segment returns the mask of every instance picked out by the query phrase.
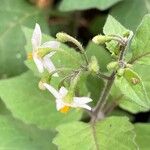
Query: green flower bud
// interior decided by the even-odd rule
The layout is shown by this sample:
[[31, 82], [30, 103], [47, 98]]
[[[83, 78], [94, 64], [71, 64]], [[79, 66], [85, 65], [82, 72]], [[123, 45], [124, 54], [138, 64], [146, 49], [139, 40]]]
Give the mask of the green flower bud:
[[78, 48], [80, 51], [80, 52], [84, 53], [84, 50], [82, 45], [78, 40], [71, 36], [65, 33], [61, 32], [60, 32], [56, 34], [57, 40], [61, 42], [71, 42], [75, 44]]
[[115, 62], [110, 62], [107, 66], [108, 71], [109, 70], [118, 69], [118, 62], [114, 61]]
[[88, 66], [88, 70], [93, 73], [98, 73], [99, 69], [99, 67], [98, 62], [95, 56], [93, 56], [92, 55], [91, 60]]
[[56, 37], [58, 41], [63, 42], [67, 42], [68, 40], [69, 35], [65, 33], [61, 32], [60, 32], [56, 34]]
[[134, 65], [130, 64], [126, 64], [127, 69], [128, 68], [130, 68]]
[[95, 44], [105, 44], [103, 43], [108, 42], [113, 39], [111, 38], [113, 37], [103, 35], [99, 35], [95, 36], [92, 40]]
[[125, 69], [123, 68], [121, 68], [117, 70], [117, 75], [119, 76], [123, 76], [124, 72]]

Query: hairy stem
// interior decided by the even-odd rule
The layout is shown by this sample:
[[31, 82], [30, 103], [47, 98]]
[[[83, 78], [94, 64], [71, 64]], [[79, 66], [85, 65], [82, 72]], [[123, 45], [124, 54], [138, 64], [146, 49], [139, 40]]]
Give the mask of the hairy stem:
[[110, 78], [106, 83], [100, 98], [93, 112], [92, 121], [94, 121], [98, 119], [102, 119], [103, 117], [103, 115], [101, 113], [102, 108], [103, 108], [107, 101], [107, 98], [109, 94], [111, 88], [113, 84], [115, 78], [115, 74], [117, 73], [113, 72], [110, 77]]
[[[103, 90], [98, 102], [92, 113], [93, 114], [92, 117], [91, 121], [94, 122], [97, 120], [103, 119], [104, 117], [104, 113], [102, 111], [105, 106], [107, 102], [107, 99], [110, 93], [111, 88], [114, 82], [115, 78], [117, 72], [115, 71], [113, 71], [106, 83]], [[122, 45], [121, 44], [119, 57], [118, 59], [118, 62], [122, 62], [124, 61], [124, 57], [127, 44], [128, 41], [126, 41], [126, 43]], [[124, 65], [123, 65], [119, 67], [124, 67]]]

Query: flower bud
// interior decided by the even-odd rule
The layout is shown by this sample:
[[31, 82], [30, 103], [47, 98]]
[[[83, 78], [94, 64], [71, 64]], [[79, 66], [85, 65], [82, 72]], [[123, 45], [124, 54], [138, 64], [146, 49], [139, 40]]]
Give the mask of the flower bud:
[[110, 62], [107, 66], [108, 71], [109, 70], [118, 69], [118, 62], [114, 61], [115, 62]]
[[60, 32], [56, 34], [56, 37], [58, 41], [63, 42], [67, 42], [68, 40], [69, 35], [65, 33], [61, 32]]
[[98, 73], [99, 69], [99, 67], [98, 62], [95, 56], [93, 56], [92, 55], [91, 60], [88, 66], [88, 70], [93, 73]]
[[121, 68], [117, 70], [117, 75], [119, 76], [123, 76], [124, 72], [125, 69], [123, 68]]
[[95, 44], [105, 44], [103, 43], [108, 42], [113, 39], [111, 38], [113, 37], [103, 35], [99, 35], [95, 36], [92, 40]]
[[133, 65], [132, 64], [128, 64], [127, 62], [126, 67], [128, 68], [132, 68]]

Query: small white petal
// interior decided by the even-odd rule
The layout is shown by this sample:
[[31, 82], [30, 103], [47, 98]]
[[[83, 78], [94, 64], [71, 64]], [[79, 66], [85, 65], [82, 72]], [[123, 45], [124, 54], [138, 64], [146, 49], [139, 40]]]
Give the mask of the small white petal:
[[42, 60], [38, 58], [33, 55], [33, 59], [36, 65], [39, 72], [42, 73], [44, 72], [44, 68]]
[[89, 106], [85, 104], [80, 106], [82, 108], [88, 109], [86, 110], [90, 110], [93, 109]]
[[50, 85], [46, 83], [43, 83], [43, 86], [45, 86], [45, 88], [49, 90], [53, 96], [57, 99], [60, 99], [61, 97], [59, 93], [55, 88]]
[[92, 101], [92, 99], [88, 97], [74, 97], [73, 100], [74, 102], [80, 104], [84, 104], [88, 103]]
[[[50, 73], [56, 70], [56, 69], [52, 61], [46, 56], [43, 58], [43, 64], [44, 66], [48, 71]], [[53, 75], [53, 76], [58, 77], [58, 74], [56, 73], [54, 74]]]
[[59, 94], [63, 97], [65, 97], [67, 95], [68, 91], [65, 87], [62, 86], [59, 90]]
[[53, 51], [51, 52], [45, 56], [45, 57], [49, 58], [53, 56], [53, 55], [57, 52]]
[[58, 49], [60, 45], [60, 43], [58, 41], [49, 41], [44, 43], [39, 47], [44, 48]]
[[91, 110], [91, 107], [86, 104], [82, 104], [74, 102], [75, 103], [73, 103], [69, 106], [76, 108], [80, 107], [78, 108], [84, 108], [90, 110]]
[[61, 99], [56, 99], [56, 108], [58, 111], [65, 106]]
[[39, 24], [36, 23], [35, 28], [33, 32], [32, 39], [31, 38], [33, 49], [34, 50], [36, 50], [41, 44], [41, 39], [42, 35], [41, 30]]

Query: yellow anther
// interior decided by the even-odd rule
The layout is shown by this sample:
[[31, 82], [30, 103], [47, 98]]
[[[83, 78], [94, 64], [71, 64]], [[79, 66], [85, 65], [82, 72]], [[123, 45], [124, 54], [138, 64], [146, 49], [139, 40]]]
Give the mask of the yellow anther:
[[30, 51], [27, 55], [27, 59], [31, 60], [32, 59], [33, 59], [32, 51], [31, 53]]
[[65, 106], [59, 110], [61, 113], [67, 113], [70, 109], [70, 107], [69, 106]]

